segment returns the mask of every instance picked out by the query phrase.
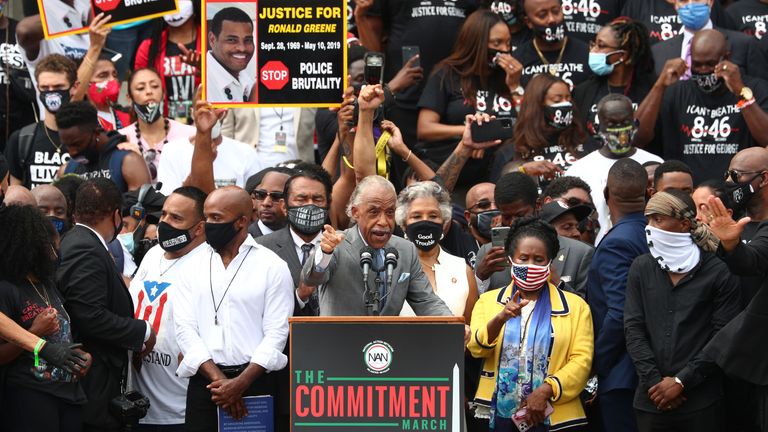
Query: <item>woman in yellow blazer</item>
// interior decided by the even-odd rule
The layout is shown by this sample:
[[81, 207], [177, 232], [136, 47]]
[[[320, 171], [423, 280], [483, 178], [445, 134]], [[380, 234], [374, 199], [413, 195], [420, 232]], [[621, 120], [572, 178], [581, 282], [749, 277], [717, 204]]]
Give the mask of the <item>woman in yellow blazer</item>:
[[579, 296], [560, 290], [550, 282], [550, 264], [559, 249], [557, 234], [552, 226], [538, 219], [524, 218], [517, 220], [510, 231], [506, 246], [510, 259], [513, 282], [509, 286], [484, 293], [476, 303], [471, 319], [472, 333], [468, 347], [473, 356], [484, 360], [479, 386], [473, 402], [477, 417], [490, 419], [490, 431], [517, 431], [516, 422], [524, 422], [533, 427], [528, 431], [572, 431], [583, 430], [587, 423], [579, 395], [585, 386], [591, 367], [594, 342], [590, 308]]

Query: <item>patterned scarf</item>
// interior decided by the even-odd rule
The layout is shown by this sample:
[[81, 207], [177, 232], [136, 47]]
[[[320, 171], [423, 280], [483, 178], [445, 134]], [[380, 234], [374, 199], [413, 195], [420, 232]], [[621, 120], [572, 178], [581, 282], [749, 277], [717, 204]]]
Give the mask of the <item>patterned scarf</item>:
[[[522, 317], [518, 316], [508, 320], [505, 326], [499, 363], [499, 369], [494, 393], [491, 406], [491, 430], [497, 418], [503, 423], [507, 423], [518, 410], [525, 399], [537, 388], [542, 385], [547, 375], [550, 351], [552, 340], [551, 317], [551, 304], [549, 296], [549, 287], [547, 283], [541, 290], [533, 310], [528, 320], [528, 332], [526, 344], [521, 353], [521, 343], [524, 333]], [[546, 418], [545, 425], [549, 424], [550, 419]], [[517, 287], [513, 287], [513, 294]]]

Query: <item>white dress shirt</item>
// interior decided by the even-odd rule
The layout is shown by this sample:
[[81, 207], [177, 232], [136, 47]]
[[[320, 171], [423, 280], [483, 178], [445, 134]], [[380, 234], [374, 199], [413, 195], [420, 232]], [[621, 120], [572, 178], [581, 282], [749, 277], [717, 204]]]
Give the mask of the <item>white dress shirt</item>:
[[[288, 358], [282, 353], [288, 336], [288, 319], [293, 313], [293, 282], [287, 264], [270, 250], [258, 244], [248, 235], [238, 250], [238, 254], [225, 269], [220, 256], [208, 245], [184, 265], [185, 270], [178, 281], [179, 289], [174, 308], [174, 317], [177, 340], [184, 357], [177, 370], [179, 377], [190, 377], [196, 374], [201, 364], [210, 360], [219, 365], [234, 366], [249, 363], [257, 363], [269, 371], [279, 370], [287, 366]], [[214, 302], [219, 309], [216, 313]]]
[[89, 2], [85, 0], [75, 0], [71, 6], [60, 0], [47, 1], [42, 2], [47, 24], [47, 30], [49, 35], [53, 35], [64, 32], [81, 29], [89, 24], [91, 8]]
[[206, 55], [206, 97], [209, 103], [240, 103], [247, 102], [249, 98], [251, 90], [254, 84], [254, 79], [246, 70], [240, 71], [237, 79], [219, 63], [213, 56], [210, 50]]
[[263, 223], [260, 219], [257, 222], [257, 226], [258, 226], [262, 234], [263, 235], [267, 235], [273, 233], [274, 231]]

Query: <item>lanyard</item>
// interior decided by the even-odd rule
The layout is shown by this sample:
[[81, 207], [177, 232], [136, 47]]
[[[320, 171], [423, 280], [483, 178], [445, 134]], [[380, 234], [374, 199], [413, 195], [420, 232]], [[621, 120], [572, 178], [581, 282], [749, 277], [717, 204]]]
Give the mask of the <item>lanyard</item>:
[[218, 311], [232, 284], [234, 280], [238, 274], [241, 268], [252, 248], [250, 246], [245, 256], [239, 265], [234, 275], [227, 286], [226, 290], [217, 304], [215, 300], [212, 283], [212, 261], [213, 251], [211, 251], [209, 262], [209, 283], [212, 301], [214, 307], [215, 319], [215, 325], [219, 325], [218, 318]]

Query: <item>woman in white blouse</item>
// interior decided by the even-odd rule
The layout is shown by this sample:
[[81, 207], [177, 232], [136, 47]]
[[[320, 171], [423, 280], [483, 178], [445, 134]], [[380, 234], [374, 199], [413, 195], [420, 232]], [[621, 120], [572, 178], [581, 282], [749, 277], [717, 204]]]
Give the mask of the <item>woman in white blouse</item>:
[[[439, 247], [439, 242], [451, 222], [451, 210], [450, 197], [443, 187], [432, 181], [414, 183], [402, 190], [398, 197], [395, 220], [406, 234], [406, 238], [416, 245], [422, 267], [436, 293], [446, 304], [456, 316], [465, 316], [465, 322], [469, 323], [473, 307], [478, 297], [476, 282], [472, 271], [462, 258], [450, 254]], [[409, 305], [405, 304], [401, 312], [401, 316], [416, 316]]]

